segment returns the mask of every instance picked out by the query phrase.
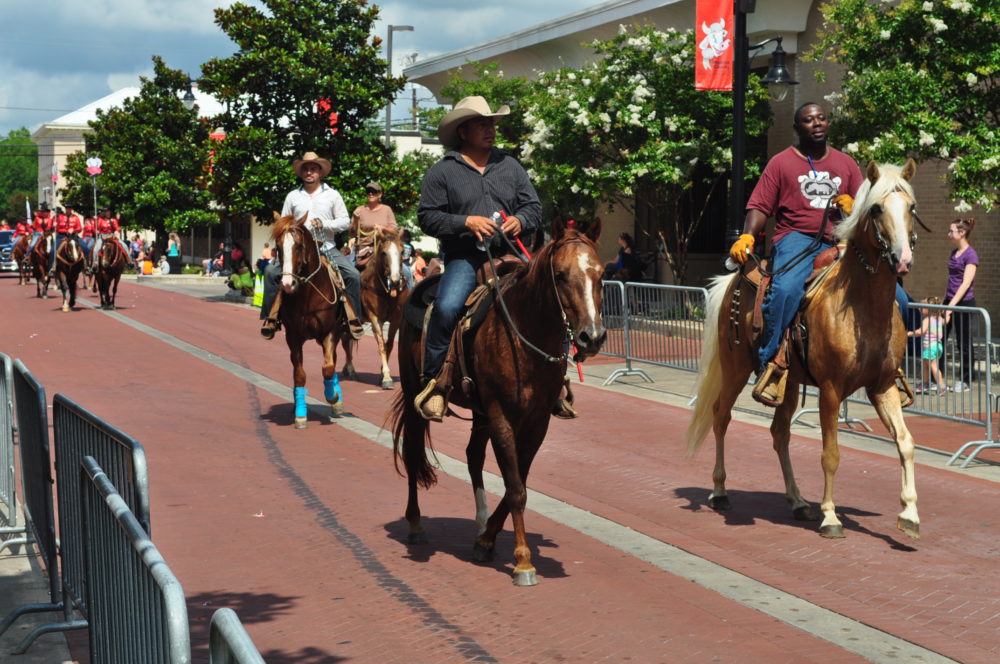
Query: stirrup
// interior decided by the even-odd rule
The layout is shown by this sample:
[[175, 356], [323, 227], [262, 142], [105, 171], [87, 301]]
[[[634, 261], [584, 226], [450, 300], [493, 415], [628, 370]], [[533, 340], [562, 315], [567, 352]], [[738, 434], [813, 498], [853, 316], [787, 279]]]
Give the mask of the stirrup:
[[348, 321], [347, 323], [350, 334], [354, 340], [359, 340], [363, 338], [365, 332], [364, 327], [360, 320], [355, 318]]
[[437, 383], [436, 379], [431, 379], [419, 394], [414, 398], [414, 406], [420, 415], [425, 419], [432, 421], [441, 422], [447, 410], [448, 399], [446, 394], [437, 389]]
[[903, 370], [897, 367], [897, 373], [894, 380], [895, 385], [899, 392], [900, 399], [902, 408], [906, 408], [915, 402], [915, 395], [913, 390], [906, 379]]
[[770, 407], [778, 407], [783, 403], [787, 379], [787, 369], [779, 366], [773, 361], [768, 363], [764, 370], [757, 379], [752, 392], [753, 400]]
[[281, 327], [280, 321], [276, 319], [265, 319], [265, 320], [260, 330], [261, 336], [268, 340], [273, 339], [276, 333]]
[[556, 404], [551, 412], [552, 416], [562, 419], [574, 419], [579, 417], [579, 413], [574, 409], [573, 404], [575, 400], [570, 384], [569, 378], [564, 376], [563, 390], [565, 390], [565, 397], [561, 394]]

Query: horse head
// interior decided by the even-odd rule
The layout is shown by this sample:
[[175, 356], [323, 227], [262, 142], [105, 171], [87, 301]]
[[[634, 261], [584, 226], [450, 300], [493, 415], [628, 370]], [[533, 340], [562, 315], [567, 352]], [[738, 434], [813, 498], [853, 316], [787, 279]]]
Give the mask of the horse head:
[[59, 252], [62, 258], [70, 267], [83, 262], [84, 259], [82, 250], [76, 237], [68, 237], [59, 248]]
[[398, 230], [379, 226], [375, 230], [375, 254], [372, 261], [378, 278], [390, 296], [395, 297], [403, 287], [402, 254], [402, 241]]
[[302, 282], [308, 280], [309, 276], [318, 269], [319, 263], [318, 252], [307, 251], [307, 242], [312, 240], [311, 234], [306, 227], [306, 215], [297, 220], [291, 215], [283, 217], [274, 211], [275, 224], [272, 234], [274, 245], [279, 256], [282, 269], [281, 286], [284, 292], [289, 295], [295, 294]]
[[553, 225], [552, 240], [548, 246], [547, 259], [556, 296], [570, 332], [580, 354], [587, 357], [596, 355], [607, 338], [601, 315], [603, 268], [596, 249], [596, 243], [600, 235], [601, 223], [599, 217], [583, 232], [557, 218]]
[[915, 209], [916, 205], [913, 190], [909, 182], [916, 170], [915, 162], [910, 158], [902, 167], [870, 162], [866, 170], [866, 179], [858, 191], [852, 212], [837, 228], [836, 236], [854, 244], [861, 263], [869, 273], [874, 273], [883, 260], [900, 276], [908, 274], [913, 262], [913, 248], [916, 238], [913, 229], [913, 223], [915, 219], [919, 222]]

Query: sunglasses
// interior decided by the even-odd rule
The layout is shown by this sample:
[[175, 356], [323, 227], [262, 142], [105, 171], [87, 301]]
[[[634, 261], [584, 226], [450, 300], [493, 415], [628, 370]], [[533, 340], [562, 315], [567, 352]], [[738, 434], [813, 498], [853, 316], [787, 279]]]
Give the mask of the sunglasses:
[[381, 193], [380, 191], [373, 189], [368, 188], [366, 191], [367, 194], [377, 194]]

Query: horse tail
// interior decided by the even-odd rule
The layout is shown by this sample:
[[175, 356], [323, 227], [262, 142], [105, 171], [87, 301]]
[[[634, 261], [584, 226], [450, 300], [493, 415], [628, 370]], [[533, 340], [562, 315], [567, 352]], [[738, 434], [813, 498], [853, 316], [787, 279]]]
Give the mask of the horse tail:
[[433, 455], [429, 424], [416, 409], [412, 401], [420, 390], [419, 373], [412, 357], [413, 336], [419, 341], [419, 332], [403, 320], [397, 356], [400, 369], [400, 387], [391, 407], [390, 416], [392, 423], [394, 455], [394, 463], [397, 473], [403, 475], [398, 462], [402, 460], [407, 476], [424, 488], [429, 488], [437, 482], [436, 473], [427, 453], [429, 449]]
[[716, 403], [721, 393], [723, 384], [723, 370], [719, 356], [719, 318], [725, 296], [733, 282], [739, 278], [739, 272], [735, 272], [731, 275], [723, 275], [713, 278], [709, 290], [703, 334], [702, 351], [699, 366], [699, 375], [694, 412], [686, 433], [686, 455], [691, 456], [698, 450], [713, 423]]

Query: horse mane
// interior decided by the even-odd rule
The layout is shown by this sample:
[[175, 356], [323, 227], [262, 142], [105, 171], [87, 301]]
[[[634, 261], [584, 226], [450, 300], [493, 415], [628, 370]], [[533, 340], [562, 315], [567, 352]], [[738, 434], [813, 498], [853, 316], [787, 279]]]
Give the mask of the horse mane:
[[574, 229], [567, 228], [562, 237], [558, 240], [551, 240], [545, 244], [534, 254], [533, 259], [530, 263], [530, 269], [541, 269], [536, 266], [547, 265], [557, 248], [571, 241], [581, 241], [596, 248], [595, 243], [585, 234]]
[[839, 240], [847, 240], [851, 238], [858, 227], [860, 220], [866, 217], [873, 206], [877, 204], [894, 191], [898, 189], [914, 200], [914, 193], [912, 187], [902, 176], [902, 167], [889, 164], [878, 164], [879, 177], [874, 184], [869, 179], [865, 178], [856, 195], [854, 205], [851, 214], [837, 225], [834, 231], [835, 237]]

